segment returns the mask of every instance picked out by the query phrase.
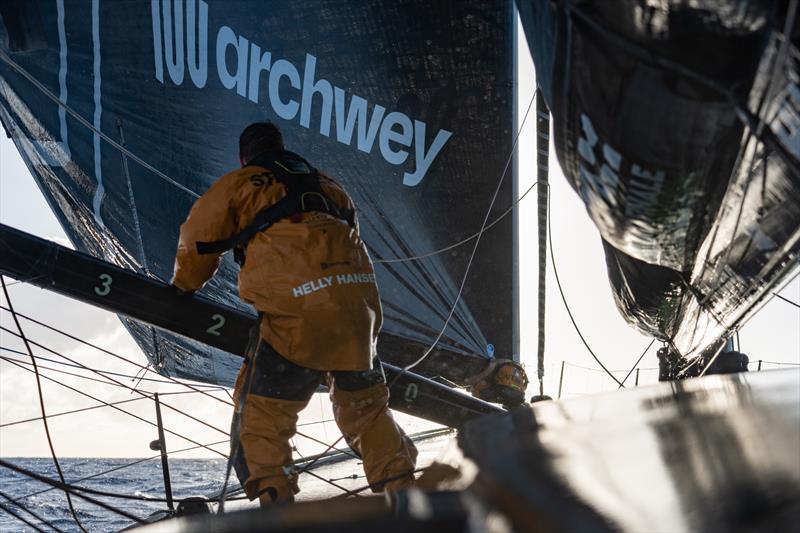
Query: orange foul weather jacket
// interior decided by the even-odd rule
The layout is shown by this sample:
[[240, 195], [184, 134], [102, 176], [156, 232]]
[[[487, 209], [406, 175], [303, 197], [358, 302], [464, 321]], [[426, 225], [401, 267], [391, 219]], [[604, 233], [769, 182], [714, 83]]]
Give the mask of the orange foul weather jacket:
[[[323, 212], [306, 212], [277, 222], [266, 230], [258, 233], [249, 241], [245, 263], [239, 275], [240, 296], [263, 314], [260, 326], [261, 337], [279, 353], [297, 365], [317, 370], [361, 371], [370, 369], [382, 320], [382, 311], [372, 263], [359, 235], [357, 223], [352, 227], [345, 221]], [[212, 277], [219, 265], [220, 254], [198, 254], [196, 244], [229, 238], [241, 232], [253, 219], [258, 212], [273, 205], [286, 195], [286, 188], [264, 167], [248, 166], [223, 175], [194, 205], [186, 221], [181, 227], [173, 281], [174, 286], [186, 291], [197, 291]], [[342, 209], [353, 209], [353, 203], [344, 190], [330, 178], [320, 174], [320, 182], [323, 192]]]

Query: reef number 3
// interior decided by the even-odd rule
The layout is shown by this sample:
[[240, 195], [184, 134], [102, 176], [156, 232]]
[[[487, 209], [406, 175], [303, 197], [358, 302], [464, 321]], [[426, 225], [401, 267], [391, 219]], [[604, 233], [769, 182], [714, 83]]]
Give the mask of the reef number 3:
[[112, 276], [104, 273], [99, 275], [100, 285], [94, 287], [94, 292], [99, 296], [107, 296], [111, 291], [111, 287], [113, 280]]
[[219, 314], [215, 314], [211, 317], [214, 322], [214, 324], [205, 331], [212, 335], [216, 336], [220, 336], [221, 334], [219, 330], [223, 327], [225, 323], [225, 317]]

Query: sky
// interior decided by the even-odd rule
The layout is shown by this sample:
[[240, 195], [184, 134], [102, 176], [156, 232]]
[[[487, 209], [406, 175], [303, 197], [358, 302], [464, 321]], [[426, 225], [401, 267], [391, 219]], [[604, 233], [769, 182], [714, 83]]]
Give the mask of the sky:
[[[618, 314], [611, 295], [599, 235], [581, 202], [564, 177], [551, 150], [550, 163], [552, 233], [558, 270], [574, 316], [590, 346], [610, 369], [628, 371], [651, 340], [636, 332]], [[109, 407], [53, 418], [55, 413], [91, 406], [99, 403], [44, 379], [43, 389], [54, 445], [59, 456], [106, 457], [141, 457], [151, 454], [147, 444], [156, 437], [155, 428]], [[21, 282], [8, 287], [14, 309], [146, 366], [146, 359], [115, 315]], [[548, 263], [545, 392], [557, 397], [562, 361], [565, 369], [561, 393], [564, 398], [616, 389], [612, 381], [602, 373], [580, 341], [567, 317]], [[69, 242], [11, 142], [0, 133], [0, 222], [65, 245]], [[0, 364], [0, 457], [49, 455], [41, 421], [2, 426], [40, 415], [34, 374], [3, 360]], [[224, 442], [231, 412], [226, 391], [209, 392], [209, 396], [174, 394], [187, 390], [180, 386], [115, 376], [118, 381], [140, 390], [161, 392], [163, 402], [198, 417], [218, 429], [212, 429], [164, 407], [164, 426], [199, 443]], [[800, 364], [800, 310], [776, 297], [740, 330], [741, 348], [753, 360]], [[531, 194], [519, 204], [521, 360], [533, 382], [536, 374], [537, 310], [537, 239], [535, 194]], [[138, 367], [23, 321], [26, 336], [84, 365], [129, 376], [137, 373]], [[56, 375], [58, 380], [105, 401], [129, 401], [117, 406], [147, 420], [154, 420], [154, 405], [134, 392], [75, 377]], [[535, 126], [532, 115], [519, 136], [519, 189], [524, 192], [535, 180]], [[535, 81], [527, 47], [521, 35], [519, 57], [519, 107], [520, 122], [531, 99]], [[301, 424], [332, 418], [327, 397], [317, 394], [301, 418]], [[28, 361], [23, 344], [13, 335], [0, 330], [0, 346], [23, 354], [3, 350], [1, 356]], [[641, 362], [640, 386], [657, 382], [655, 345]], [[312, 437], [328, 443], [338, 435], [334, 423], [324, 423], [300, 427]], [[304, 437], [295, 439], [302, 454], [318, 452], [323, 446]], [[401, 424], [410, 432], [433, 426], [428, 423], [400, 415]], [[783, 297], [800, 302], [800, 278], [782, 290]], [[167, 434], [168, 449], [174, 450], [194, 445], [183, 438]], [[212, 451], [200, 448], [180, 455], [184, 457], [220, 457]], [[0, 325], [17, 332], [8, 313], [1, 312]], [[59, 359], [40, 348], [35, 348], [37, 356]], [[211, 448], [226, 453], [228, 445], [224, 443]], [[40, 359], [41, 366], [63, 368]], [[532, 382], [527, 395], [536, 394], [536, 384]], [[86, 376], [84, 370], [65, 369]], [[147, 378], [164, 380], [151, 372]], [[764, 369], [778, 366], [764, 363]], [[54, 375], [44, 368], [42, 374]]]

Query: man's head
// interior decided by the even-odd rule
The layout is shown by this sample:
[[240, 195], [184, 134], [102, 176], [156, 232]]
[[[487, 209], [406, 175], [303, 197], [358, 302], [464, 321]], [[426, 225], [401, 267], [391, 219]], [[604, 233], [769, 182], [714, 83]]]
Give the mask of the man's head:
[[239, 156], [240, 162], [244, 167], [255, 158], [263, 153], [280, 151], [284, 149], [282, 134], [278, 128], [270, 122], [257, 122], [246, 127], [241, 134], [239, 140]]

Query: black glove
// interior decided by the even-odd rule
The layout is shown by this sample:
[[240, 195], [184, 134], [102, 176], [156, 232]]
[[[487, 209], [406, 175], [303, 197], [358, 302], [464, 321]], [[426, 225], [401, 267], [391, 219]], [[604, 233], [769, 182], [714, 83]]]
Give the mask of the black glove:
[[196, 291], [185, 291], [182, 289], [174, 285], [170, 285], [170, 286], [178, 296], [184, 297], [188, 297], [193, 295]]

